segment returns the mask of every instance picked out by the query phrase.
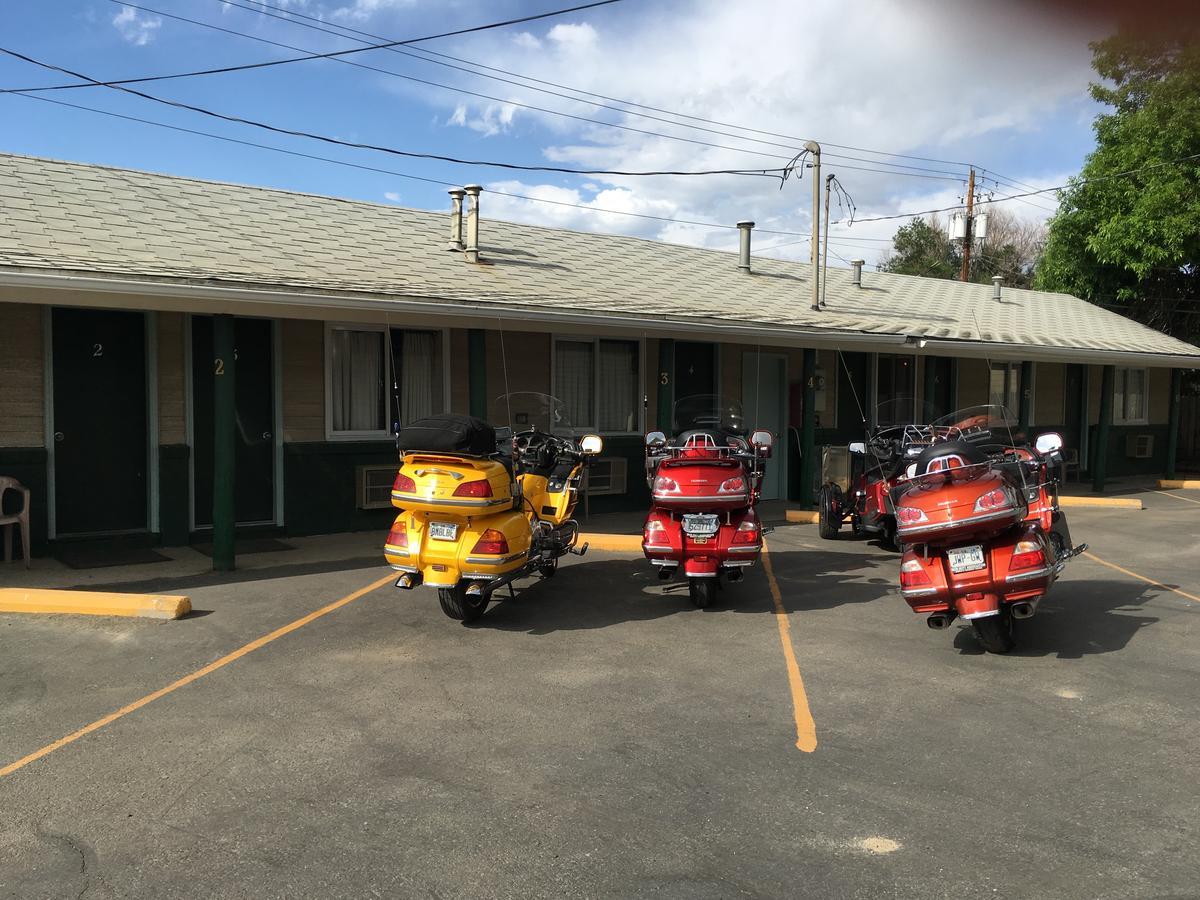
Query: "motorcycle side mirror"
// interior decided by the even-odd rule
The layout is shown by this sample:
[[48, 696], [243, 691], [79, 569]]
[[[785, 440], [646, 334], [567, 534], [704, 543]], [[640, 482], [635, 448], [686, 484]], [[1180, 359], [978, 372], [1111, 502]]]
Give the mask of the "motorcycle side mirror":
[[646, 434], [645, 443], [647, 449], [656, 450], [660, 449], [666, 445], [666, 435], [660, 431], [654, 431]]
[[1060, 450], [1064, 445], [1063, 438], [1058, 433], [1048, 432], [1038, 436], [1035, 442], [1035, 448], [1039, 454], [1044, 455]]
[[865, 442], [853, 442], [848, 445], [848, 450], [850, 453], [861, 454], [865, 454], [866, 450]]
[[603, 450], [603, 440], [599, 435], [589, 434], [583, 436], [580, 440], [580, 451], [586, 455], [598, 455]]
[[754, 448], [758, 456], [766, 460], [771, 457], [774, 440], [773, 435], [767, 431], [754, 431], [750, 437], [750, 442]]

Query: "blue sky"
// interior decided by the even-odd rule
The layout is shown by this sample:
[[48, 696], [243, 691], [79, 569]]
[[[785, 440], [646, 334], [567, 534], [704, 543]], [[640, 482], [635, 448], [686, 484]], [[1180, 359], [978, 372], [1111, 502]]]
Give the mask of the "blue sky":
[[[933, 0], [789, 3], [761, 0], [629, 0], [580, 13], [421, 45], [462, 59], [621, 99], [796, 137], [945, 160], [969, 161], [1034, 187], [1055, 185], [1077, 170], [1092, 144], [1087, 40], [1107, 33], [1105, 22], [1057, 23], [1035, 17], [1027, 5]], [[648, 169], [777, 166], [796, 141], [710, 125], [733, 135], [716, 135], [548, 95], [384, 50], [350, 56], [356, 62], [498, 98], [491, 101], [328, 60], [148, 85], [148, 92], [230, 113], [345, 139], [472, 158], [585, 167]], [[157, 14], [102, 0], [12, 0], [0, 45], [100, 78], [135, 77], [293, 56], [295, 51], [169, 18], [167, 12], [315, 53], [358, 46], [356, 42], [211, 0], [138, 0]], [[97, 88], [41, 95], [119, 113], [456, 184], [478, 181], [488, 188], [608, 210], [729, 224], [748, 217], [775, 231], [808, 231], [809, 184], [737, 177], [643, 179], [522, 173], [399, 158], [266, 133]], [[447, 205], [442, 187], [168, 131], [9, 95], [0, 97], [0, 150], [430, 208]], [[568, 0], [475, 3], [414, 0], [271, 0], [328, 22], [399, 40], [569, 6]], [[853, 170], [850, 165], [879, 169], [888, 157], [826, 146], [826, 165], [853, 196], [861, 217], [950, 205], [963, 195], [962, 166], [890, 157], [890, 162], [939, 170], [935, 179]], [[736, 242], [732, 232], [485, 195], [484, 214], [579, 229], [611, 231], [727, 249]], [[877, 261], [898, 221], [836, 227], [833, 253]], [[12, 89], [73, 80], [4, 56], [0, 61], [0, 85]], [[516, 102], [661, 133], [649, 136], [515, 107]], [[757, 246], [782, 245], [773, 255], [807, 258], [807, 243], [762, 235]], [[1032, 203], [1005, 204], [1022, 217], [1045, 218], [1054, 201], [1049, 194]]]

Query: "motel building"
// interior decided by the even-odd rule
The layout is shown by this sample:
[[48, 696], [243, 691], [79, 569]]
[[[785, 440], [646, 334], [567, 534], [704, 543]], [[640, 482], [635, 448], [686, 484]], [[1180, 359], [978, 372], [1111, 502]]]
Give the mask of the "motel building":
[[[1200, 350], [1069, 295], [831, 268], [822, 310], [811, 310], [811, 266], [631, 238], [507, 223], [486, 219], [487, 193], [452, 191], [447, 214], [7, 154], [0, 157], [0, 476], [13, 476], [31, 491], [34, 556], [58, 543], [133, 535], [160, 545], [230, 541], [236, 533], [297, 536], [388, 527], [395, 466], [392, 425], [442, 411], [467, 412], [504, 425], [510, 416], [500, 395], [520, 391], [549, 393], [564, 400], [576, 432], [600, 432], [606, 448], [587, 476], [587, 514], [647, 507], [642, 435], [668, 427], [674, 399], [704, 392], [742, 403], [748, 423], [780, 437], [763, 497], [810, 504], [822, 446], [862, 440], [865, 416], [889, 398], [927, 400], [941, 412], [994, 401], [1011, 406], [1026, 429], [1059, 431], [1079, 469], [1100, 488], [1106, 478], [1173, 471], [1180, 370], [1200, 367]], [[517, 427], [534, 411], [511, 409]], [[753, 226], [743, 224], [742, 247], [749, 247]]]

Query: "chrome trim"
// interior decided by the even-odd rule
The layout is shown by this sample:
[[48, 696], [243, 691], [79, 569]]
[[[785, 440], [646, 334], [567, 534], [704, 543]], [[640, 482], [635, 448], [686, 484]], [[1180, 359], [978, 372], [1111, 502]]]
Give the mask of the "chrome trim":
[[711, 573], [687, 573], [685, 570], [685, 576], [688, 578], [714, 578], [718, 577], [718, 573], [715, 572]]
[[452, 589], [457, 586], [458, 582], [446, 583], [438, 583], [427, 581], [423, 581], [422, 586], [438, 589], [446, 588], [447, 589]]
[[650, 559], [651, 565], [676, 567], [678, 564], [678, 560], [668, 560]]
[[478, 499], [440, 499], [392, 491], [392, 499], [397, 500], [414, 502], [433, 506], [474, 507], [484, 508], [490, 506], [507, 505], [512, 503], [512, 496], [498, 498]]
[[1006, 583], [1028, 580], [1048, 576], [1051, 572], [1051, 567], [1044, 567], [1039, 569], [1023, 572], [1017, 574], [1009, 575], [1005, 578]]
[[447, 469], [433, 467], [414, 470], [414, 474], [423, 477], [429, 474], [438, 474], [447, 475], [458, 481], [462, 480], [465, 477], [463, 473]]
[[673, 549], [671, 545], [655, 545], [643, 543], [643, 549], [647, 551], [659, 552], [666, 551], [670, 551]]
[[464, 563], [491, 565], [503, 565], [527, 556], [525, 552], [519, 552], [505, 557], [493, 557], [485, 556], [473, 557], [469, 556], [464, 559]]
[[712, 495], [699, 495], [691, 494], [685, 495], [680, 493], [664, 494], [656, 491], [653, 495], [653, 499], [661, 501], [676, 501], [681, 502], [744, 499], [747, 495], [743, 492]]
[[396, 547], [392, 545], [384, 544], [384, 553], [390, 553], [397, 556], [411, 556], [412, 552], [409, 550]]
[[742, 568], [751, 567], [754, 565], [754, 561], [750, 560], [744, 561], [739, 560], [735, 561], [731, 560], [727, 560], [721, 564], [725, 567], [731, 567]]
[[958, 529], [966, 525], [991, 521], [999, 519], [1012, 517], [1017, 510], [1011, 507], [1006, 510], [985, 515], [975, 515], [960, 519], [918, 527], [897, 526], [897, 534], [902, 537], [924, 533]]
[[418, 568], [393, 564], [389, 566], [394, 570], [404, 572], [410, 574], [419, 574], [420, 570]]
[[488, 580], [486, 581], [496, 580], [502, 576], [494, 574], [471, 572], [463, 572], [462, 574], [464, 578], [476, 580]]
[[734, 552], [744, 553], [753, 552], [757, 552], [761, 550], [761, 544], [756, 545], [732, 545], [727, 548], [727, 552], [733, 553]]
[[902, 595], [906, 597], [918, 597], [931, 595], [936, 593], [940, 590], [936, 586], [927, 588], [901, 588]]
[[962, 614], [962, 618], [970, 620], [972, 619], [988, 617], [998, 615], [1000, 614], [1000, 609], [986, 611], [966, 614]]

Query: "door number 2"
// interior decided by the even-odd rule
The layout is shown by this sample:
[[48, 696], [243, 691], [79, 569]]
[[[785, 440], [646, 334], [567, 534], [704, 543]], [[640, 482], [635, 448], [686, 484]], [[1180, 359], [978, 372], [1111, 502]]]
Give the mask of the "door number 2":
[[[225, 361], [221, 358], [216, 358], [214, 361], [214, 375], [221, 376], [225, 374]], [[238, 361], [238, 352], [235, 347], [233, 355], [234, 360]]]
[[91, 352], [92, 357], [103, 357], [104, 350], [103, 349], [103, 345], [99, 343], [93, 344], [92, 353]]

